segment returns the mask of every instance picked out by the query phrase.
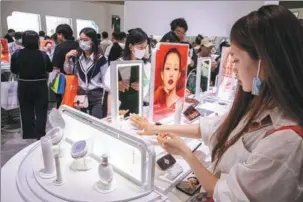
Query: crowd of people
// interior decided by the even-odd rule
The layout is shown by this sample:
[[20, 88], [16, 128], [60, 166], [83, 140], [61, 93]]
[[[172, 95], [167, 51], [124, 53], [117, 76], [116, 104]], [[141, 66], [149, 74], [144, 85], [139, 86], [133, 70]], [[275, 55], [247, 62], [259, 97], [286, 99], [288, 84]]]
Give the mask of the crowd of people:
[[[290, 11], [280, 6], [265, 6], [241, 18], [233, 25], [230, 36], [231, 45], [225, 41], [219, 47], [231, 46], [230, 54], [235, 67], [234, 71], [239, 81], [239, 85], [233, 106], [227, 116], [200, 120], [200, 124], [195, 124], [184, 126], [160, 126], [149, 123], [146, 118], [131, 114], [132, 123], [142, 130], [141, 135], [157, 135], [158, 142], [169, 153], [182, 156], [189, 164], [203, 187], [217, 201], [291, 201], [298, 202], [303, 200], [303, 177], [302, 172], [303, 146], [301, 137], [303, 130], [303, 93], [302, 89], [303, 65], [303, 29], [298, 20]], [[49, 72], [58, 72], [62, 74], [77, 74], [80, 88], [78, 94], [86, 96], [88, 104], [82, 111], [98, 118], [102, 118], [110, 115], [110, 97], [111, 91], [109, 71], [110, 63], [117, 60], [124, 61], [142, 60], [145, 79], [149, 83], [151, 69], [150, 60], [155, 43], [141, 28], [135, 28], [125, 32], [113, 32], [111, 40], [106, 32], [99, 34], [92, 28], [85, 28], [80, 31], [79, 40], [75, 40], [71, 27], [65, 23], [56, 27], [56, 34], [51, 37], [56, 44], [52, 60], [43, 52], [39, 50], [39, 40], [48, 38], [44, 32], [25, 31], [21, 34], [10, 29], [5, 37], [17, 47], [11, 58], [11, 72], [19, 75], [18, 95], [20, 103], [23, 132], [23, 138], [39, 138], [45, 135], [45, 126], [47, 114], [48, 94], [47, 78]], [[169, 32], [164, 35], [160, 42], [175, 43], [186, 43], [190, 46], [188, 69], [197, 68], [197, 57], [210, 57], [214, 46], [212, 41], [198, 34], [194, 44], [184, 41], [188, 27], [184, 18], [178, 18], [171, 22]], [[202, 139], [210, 146], [214, 167], [211, 173], [194, 155], [179, 136]], [[139, 89], [136, 79], [126, 82], [119, 78], [119, 87], [121, 99], [129, 100], [121, 109], [136, 111], [136, 93]], [[212, 61], [213, 79], [218, 72], [220, 56]], [[62, 103], [62, 95], [57, 94], [57, 108]], [[166, 57], [177, 57], [178, 53], [172, 52]], [[145, 105], [149, 104], [148, 94], [144, 96]], [[131, 70], [131, 74], [136, 74], [135, 70]]]
[[[80, 88], [77, 95], [87, 95], [88, 106], [85, 108], [81, 108], [81, 111], [86, 112], [93, 116], [101, 119], [111, 114], [110, 99], [110, 71], [108, 71], [111, 62], [116, 61], [127, 61], [142, 60], [144, 71], [144, 106], [149, 106], [149, 82], [151, 71], [151, 56], [156, 45], [157, 41], [151, 38], [140, 28], [130, 29], [128, 33], [117, 31], [113, 32], [110, 39], [108, 32], [97, 33], [94, 29], [88, 27], [81, 30], [79, 36], [75, 37], [72, 28], [66, 24], [62, 24], [57, 26], [55, 34], [51, 36], [47, 36], [43, 30], [38, 33], [32, 31], [16, 32], [11, 28], [5, 36], [9, 43], [9, 48], [12, 55], [11, 60], [11, 72], [18, 75], [19, 79], [19, 98], [22, 118], [23, 132], [23, 138], [30, 138], [34, 137], [39, 138], [45, 134], [45, 124], [48, 102], [47, 86], [41, 87], [36, 95], [26, 97], [25, 95], [47, 80], [49, 72], [54, 72], [62, 74], [74, 74], [78, 76], [78, 83]], [[185, 41], [186, 32], [188, 28], [186, 20], [181, 17], [172, 21], [170, 25], [170, 31], [162, 37], [161, 42], [174, 43], [185, 43], [189, 44], [191, 50], [189, 54], [190, 60], [188, 67], [192, 69], [197, 67], [197, 57], [206, 57], [202, 53], [206, 52], [209, 57], [214, 46], [213, 42], [199, 35], [193, 45]], [[128, 110], [128, 115], [137, 111], [138, 104], [137, 101], [139, 86], [138, 81], [135, 77], [138, 72], [133, 68], [130, 73], [133, 80], [127, 82], [123, 80], [119, 72], [119, 97], [121, 100], [120, 110]], [[49, 53], [47, 48], [52, 45], [50, 41], [44, 44], [48, 57], [41, 51], [40, 42], [44, 40], [52, 40], [55, 47]], [[56, 94], [56, 105], [59, 109], [63, 99], [64, 94]], [[41, 59], [37, 59], [37, 55], [42, 55]], [[214, 70], [217, 64], [214, 60]], [[207, 51], [203, 52], [204, 47]]]

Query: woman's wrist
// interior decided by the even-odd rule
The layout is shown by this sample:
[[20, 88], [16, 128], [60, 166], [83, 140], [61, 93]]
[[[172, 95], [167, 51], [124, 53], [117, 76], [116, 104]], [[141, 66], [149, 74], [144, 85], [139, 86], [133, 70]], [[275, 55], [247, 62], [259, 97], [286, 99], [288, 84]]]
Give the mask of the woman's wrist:
[[158, 135], [161, 131], [161, 130], [160, 126], [156, 125], [152, 125], [152, 129], [151, 132], [152, 130], [152, 135]]
[[187, 147], [185, 147], [182, 149], [182, 153], [181, 155], [186, 162], [190, 162], [191, 161], [195, 158], [196, 158], [192, 151], [191, 151], [189, 147], [185, 146]]

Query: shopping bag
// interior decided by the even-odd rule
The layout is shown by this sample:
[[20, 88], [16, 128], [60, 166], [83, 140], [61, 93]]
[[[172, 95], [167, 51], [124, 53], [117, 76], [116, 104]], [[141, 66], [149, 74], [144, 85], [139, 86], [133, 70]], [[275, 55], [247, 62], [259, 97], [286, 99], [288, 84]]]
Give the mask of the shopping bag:
[[74, 107], [74, 100], [77, 95], [79, 86], [78, 83], [78, 77], [75, 75], [65, 75], [65, 87], [64, 96], [61, 104], [64, 105], [71, 106], [69, 107]]
[[62, 74], [58, 74], [52, 83], [50, 83], [50, 87], [54, 93], [59, 94], [64, 94], [65, 90], [65, 85], [66, 81], [65, 80], [65, 76]]
[[18, 82], [16, 81], [10, 81], [6, 82], [1, 82], [1, 108], [5, 109], [6, 110], [10, 110], [19, 108], [18, 95]]

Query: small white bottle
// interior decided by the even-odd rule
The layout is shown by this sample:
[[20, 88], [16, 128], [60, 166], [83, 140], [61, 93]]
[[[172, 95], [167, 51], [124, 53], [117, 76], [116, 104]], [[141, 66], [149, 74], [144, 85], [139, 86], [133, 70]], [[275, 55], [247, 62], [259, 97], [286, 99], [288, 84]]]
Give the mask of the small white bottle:
[[103, 193], [107, 193], [113, 191], [115, 188], [115, 184], [114, 173], [112, 165], [109, 163], [108, 156], [109, 155], [105, 154], [103, 156], [102, 154], [102, 159], [98, 169], [100, 180], [97, 184], [98, 191]]

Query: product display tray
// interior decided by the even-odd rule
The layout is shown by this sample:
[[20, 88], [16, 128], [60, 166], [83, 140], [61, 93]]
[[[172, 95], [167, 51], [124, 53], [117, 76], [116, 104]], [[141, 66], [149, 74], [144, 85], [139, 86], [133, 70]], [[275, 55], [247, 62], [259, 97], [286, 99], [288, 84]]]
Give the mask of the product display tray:
[[94, 188], [99, 179], [98, 170], [98, 162], [92, 159], [92, 168], [87, 171], [74, 171], [70, 169], [70, 165], [73, 160], [70, 156], [69, 152], [71, 145], [65, 142], [64, 144], [65, 154], [60, 160], [64, 183], [59, 186], [54, 184], [53, 181], [57, 178], [44, 179], [40, 177], [39, 172], [43, 167], [43, 162], [41, 148], [39, 143], [32, 148], [20, 164], [16, 178], [16, 183], [18, 190], [24, 201], [29, 202], [41, 201], [50, 202], [63, 202], [67, 201], [80, 202], [121, 201], [165, 201], [166, 197], [156, 192], [147, 192], [140, 187], [132, 183], [123, 177], [116, 173], [115, 172], [116, 189], [109, 193], [104, 194], [99, 192]]

